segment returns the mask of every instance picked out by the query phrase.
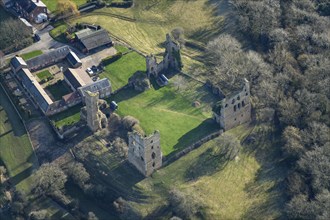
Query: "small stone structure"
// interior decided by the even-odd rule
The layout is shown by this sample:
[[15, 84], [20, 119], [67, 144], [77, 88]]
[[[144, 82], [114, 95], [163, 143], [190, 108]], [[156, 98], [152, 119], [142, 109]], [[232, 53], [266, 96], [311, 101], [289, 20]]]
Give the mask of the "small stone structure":
[[160, 73], [168, 69], [181, 70], [182, 66], [180, 50], [180, 46], [178, 42], [173, 41], [169, 34], [167, 34], [166, 37], [166, 48], [164, 56], [164, 59], [159, 63], [157, 63], [157, 61], [156, 57], [152, 54], [151, 55], [146, 57], [147, 75], [150, 79], [151, 74], [152, 75], [157, 78], [158, 78]]
[[228, 130], [251, 120], [251, 113], [250, 92], [250, 88], [248, 80], [244, 78], [244, 82], [241, 90], [224, 97], [218, 104], [213, 111], [213, 116], [216, 121], [224, 130]]
[[143, 136], [136, 131], [129, 133], [128, 137], [129, 141], [128, 157], [128, 161], [136, 167], [144, 176], [148, 176], [152, 174], [155, 170], [159, 169], [162, 165], [162, 156], [160, 144], [160, 135], [159, 131], [155, 131], [154, 133], [149, 136]]
[[85, 100], [86, 106], [81, 109], [81, 119], [86, 120], [88, 127], [92, 130], [90, 131], [95, 132], [107, 126], [107, 119], [105, 115], [99, 110], [99, 106], [102, 102], [99, 98], [99, 94], [98, 92], [94, 93], [89, 91], [87, 91], [85, 96]]

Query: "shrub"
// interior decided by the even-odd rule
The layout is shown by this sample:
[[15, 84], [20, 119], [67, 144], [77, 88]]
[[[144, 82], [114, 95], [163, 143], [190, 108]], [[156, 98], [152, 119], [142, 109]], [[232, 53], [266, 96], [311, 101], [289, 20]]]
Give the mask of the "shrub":
[[127, 0], [129, 1], [117, 2], [113, 2], [108, 6], [112, 7], [123, 8], [128, 8], [132, 6], [133, 5], [133, 1], [131, 0]]
[[125, 116], [122, 120], [122, 124], [127, 131], [128, 129], [130, 132], [135, 124], [139, 124], [139, 120], [138, 120], [135, 118], [131, 116]]
[[128, 148], [127, 144], [124, 139], [123, 139], [119, 137], [117, 137], [112, 144], [114, 147], [114, 148], [119, 155], [121, 157], [126, 158], [128, 153]]
[[116, 61], [122, 57], [122, 53], [120, 52], [116, 53], [115, 55], [107, 57], [103, 59], [101, 60], [103, 61], [101, 61], [104, 66], [108, 65]]

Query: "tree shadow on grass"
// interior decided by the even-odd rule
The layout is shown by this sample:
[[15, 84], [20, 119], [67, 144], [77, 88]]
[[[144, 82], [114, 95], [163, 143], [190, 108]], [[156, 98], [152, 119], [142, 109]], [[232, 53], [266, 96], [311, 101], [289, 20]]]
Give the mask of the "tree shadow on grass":
[[[10, 177], [8, 180], [9, 183], [15, 185], [15, 186], [17, 185], [33, 174], [36, 169], [35, 158], [33, 154], [32, 153], [24, 163], [28, 163], [28, 162], [32, 163], [31, 166], [25, 169], [19, 173], [14, 176]], [[20, 166], [24, 165], [23, 164], [22, 162], [19, 166], [18, 164], [15, 168], [11, 169], [14, 170]]]
[[225, 156], [219, 149], [215, 148], [209, 148], [204, 152], [203, 152], [193, 164], [186, 170], [185, 174], [185, 178], [187, 181], [191, 181], [196, 180], [203, 176], [210, 176], [217, 172], [222, 170], [225, 168], [229, 161], [227, 160]]
[[219, 125], [212, 119], [208, 118], [196, 127], [185, 134], [179, 139], [177, 144], [173, 147], [174, 151], [163, 159], [169, 160], [167, 159], [171, 160], [174, 155], [179, 151], [193, 144], [204, 137], [219, 130]]
[[111, 97], [107, 99], [108, 102], [113, 101], [117, 102], [115, 103], [120, 103], [120, 102], [128, 100], [135, 97], [136, 96], [142, 93], [137, 91], [132, 88], [127, 88], [120, 91], [116, 94], [111, 96]]
[[101, 155], [97, 155], [89, 154], [83, 162], [86, 168], [89, 172], [91, 176], [91, 179], [98, 180], [101, 185], [107, 186], [108, 196], [109, 200], [114, 201], [119, 197], [132, 201], [142, 203], [147, 197], [142, 192], [136, 185], [139, 182], [146, 178], [141, 174], [133, 167], [129, 164], [127, 160], [123, 160], [119, 159], [116, 155], [109, 152], [106, 152]]
[[[281, 214], [287, 199], [285, 194], [284, 196], [285, 189], [285, 185], [284, 181], [287, 175], [288, 171], [285, 161], [280, 160], [281, 156], [280, 143], [278, 142], [279, 138], [277, 134], [272, 131], [265, 131], [261, 130], [254, 131], [243, 143], [243, 149], [245, 153], [252, 154], [261, 166], [253, 180], [245, 186], [245, 190], [250, 197], [253, 198], [262, 190], [266, 191], [268, 195], [265, 201], [253, 204], [245, 214], [243, 219], [257, 219], [262, 216], [265, 218], [283, 218]], [[269, 187], [265, 189], [262, 187]], [[275, 214], [275, 217], [271, 216]]]

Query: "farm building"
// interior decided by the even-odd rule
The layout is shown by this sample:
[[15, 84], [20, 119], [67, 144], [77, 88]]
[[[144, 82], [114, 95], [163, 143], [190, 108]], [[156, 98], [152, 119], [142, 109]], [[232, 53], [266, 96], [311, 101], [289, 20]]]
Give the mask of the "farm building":
[[78, 48], [80, 48], [83, 52], [87, 53], [91, 51], [92, 50], [105, 45], [111, 45], [112, 41], [109, 36], [106, 30], [105, 29], [101, 29], [95, 30], [88, 28], [87, 28], [80, 31], [75, 34], [76, 39]]
[[74, 52], [70, 51], [68, 55], [66, 57], [67, 61], [69, 62], [72, 67], [76, 68], [81, 66], [82, 64], [81, 60], [79, 58]]
[[85, 94], [88, 90], [89, 91], [94, 93], [99, 92], [99, 97], [101, 98], [105, 98], [110, 96], [112, 90], [110, 81], [106, 78], [104, 78], [102, 79], [82, 87], [78, 88], [78, 90], [83, 98], [84, 96], [85, 98]]
[[64, 72], [64, 78], [73, 91], [75, 91], [80, 87], [93, 83], [92, 79], [89, 76], [86, 72], [81, 69], [73, 69], [69, 68], [65, 71]]
[[32, 72], [52, 65], [65, 59], [67, 60], [72, 67], [76, 68], [82, 65], [81, 61], [80, 60], [74, 52], [72, 52], [68, 46], [64, 46], [57, 49], [55, 49], [41, 55], [28, 60], [26, 62]]
[[32, 22], [40, 23], [39, 19], [41, 14], [46, 15], [46, 19], [47, 18], [48, 12], [47, 6], [40, 0], [18, 0], [15, 5], [18, 13], [20, 13], [22, 16], [23, 17], [29, 21], [34, 21]]
[[24, 68], [27, 68], [27, 64], [24, 60], [23, 58], [17, 56], [13, 58], [12, 57], [10, 64], [10, 66], [12, 70], [14, 73], [15, 75], [20, 69]]
[[18, 78], [21, 82], [24, 88], [26, 89], [33, 99], [38, 105], [42, 112], [46, 114], [49, 108], [53, 103], [53, 102], [46, 92], [36, 80], [35, 78], [29, 70], [30, 69], [25, 68], [21, 68], [17, 73]]

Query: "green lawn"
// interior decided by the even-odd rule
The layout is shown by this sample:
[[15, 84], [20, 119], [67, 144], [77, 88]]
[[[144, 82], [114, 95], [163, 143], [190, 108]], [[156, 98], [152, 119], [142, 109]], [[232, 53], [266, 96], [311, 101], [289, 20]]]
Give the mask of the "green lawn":
[[36, 50], [25, 54], [20, 55], [24, 60], [28, 60], [32, 58], [36, 57], [44, 53], [40, 50]]
[[[43, 0], [43, 1], [46, 5], [49, 10], [53, 12], [54, 11], [56, 10], [57, 4], [57, 0]], [[88, 1], [85, 0], [71, 0], [76, 3], [77, 6], [84, 4]]]
[[[123, 116], [130, 115], [137, 118], [140, 122], [142, 127], [146, 133], [150, 133], [155, 130], [159, 130], [161, 135], [161, 147], [164, 155], [168, 155], [173, 152], [183, 148], [220, 128], [211, 118], [211, 105], [216, 99], [211, 93], [200, 84], [184, 77], [186, 85], [184, 85], [185, 88], [178, 88], [172, 84], [182, 76], [176, 76], [169, 81], [171, 82], [168, 86], [157, 89], [153, 88], [142, 93], [137, 93], [130, 89], [124, 90], [109, 99], [114, 100], [119, 104], [118, 113]], [[198, 107], [193, 107], [192, 103], [198, 99], [202, 104]]]
[[[140, 71], [146, 71], [146, 65], [145, 58], [137, 53], [135, 52], [130, 52], [122, 57], [118, 60], [105, 67], [105, 71], [101, 74], [101, 78], [108, 77], [112, 85], [113, 90], [116, 90], [120, 88], [128, 83], [128, 80], [135, 72]], [[117, 49], [124, 50], [122, 46]]]
[[53, 28], [49, 33], [51, 37], [60, 42], [66, 43], [67, 41], [64, 34], [66, 31], [68, 27], [68, 25], [66, 23], [62, 22], [58, 22], [53, 25], [54, 26], [54, 30]]
[[52, 74], [47, 70], [45, 70], [36, 74], [40, 80], [43, 80], [48, 78], [52, 76]]
[[61, 81], [56, 83], [48, 86], [45, 89], [49, 91], [55, 100], [61, 100], [62, 96], [63, 96], [70, 93], [71, 91], [64, 81], [64, 80]]
[[30, 176], [34, 169], [38, 166], [36, 157], [34, 153], [24, 126], [20, 120], [13, 107], [10, 103], [7, 97], [0, 86], [0, 159], [5, 165], [8, 171], [11, 178], [11, 182], [17, 187], [17, 189], [24, 193], [28, 193], [30, 189], [32, 182]]
[[50, 119], [54, 121], [56, 127], [61, 127], [65, 125], [70, 125], [75, 123], [79, 121], [80, 119], [80, 110], [82, 107], [82, 105], [78, 105], [73, 107], [72, 107], [65, 111], [55, 115], [51, 116]]

